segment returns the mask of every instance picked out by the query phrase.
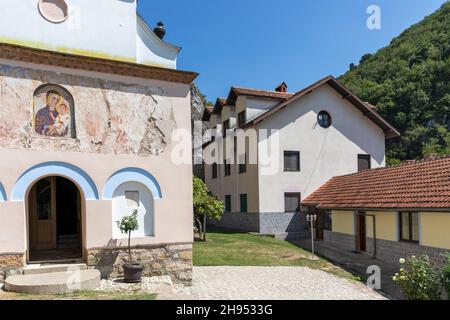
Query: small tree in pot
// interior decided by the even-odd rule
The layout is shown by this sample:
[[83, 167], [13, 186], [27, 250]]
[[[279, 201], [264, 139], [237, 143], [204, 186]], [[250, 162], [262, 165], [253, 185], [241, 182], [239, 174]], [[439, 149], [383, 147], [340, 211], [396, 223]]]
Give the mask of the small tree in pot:
[[142, 279], [143, 267], [140, 263], [133, 263], [133, 259], [131, 249], [131, 233], [139, 229], [139, 224], [137, 218], [138, 214], [138, 210], [134, 210], [130, 216], [124, 216], [121, 220], [116, 222], [121, 232], [128, 235], [128, 245], [129, 263], [123, 266], [124, 270], [124, 281], [128, 283], [136, 283], [141, 282]]

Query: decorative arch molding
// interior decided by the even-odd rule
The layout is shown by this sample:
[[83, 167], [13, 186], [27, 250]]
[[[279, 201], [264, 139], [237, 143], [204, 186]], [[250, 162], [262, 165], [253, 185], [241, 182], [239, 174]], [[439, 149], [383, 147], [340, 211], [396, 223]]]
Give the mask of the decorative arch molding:
[[98, 200], [99, 198], [97, 187], [89, 175], [79, 168], [71, 164], [60, 162], [47, 162], [32, 167], [21, 175], [13, 188], [11, 195], [11, 201], [20, 202], [25, 201], [26, 195], [29, 188], [39, 179], [48, 176], [61, 176], [71, 180], [78, 186], [83, 193], [85, 200]]
[[137, 182], [142, 184], [150, 190], [152, 194], [155, 199], [162, 199], [163, 197], [160, 186], [156, 178], [148, 172], [142, 169], [136, 168], [125, 168], [118, 171], [111, 176], [106, 183], [104, 189], [103, 196], [103, 200], [112, 200], [115, 190], [121, 185], [127, 182]]
[[2, 184], [0, 182], [0, 202], [6, 202], [7, 200], [6, 192]]

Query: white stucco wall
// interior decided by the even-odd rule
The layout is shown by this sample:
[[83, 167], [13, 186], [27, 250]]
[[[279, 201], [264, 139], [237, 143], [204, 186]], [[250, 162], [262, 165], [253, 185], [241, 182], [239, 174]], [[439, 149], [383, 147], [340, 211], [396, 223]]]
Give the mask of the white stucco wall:
[[180, 48], [169, 44], [158, 38], [152, 31], [139, 15], [137, 21], [137, 39], [136, 37], [137, 45], [137, 62], [144, 64], [162, 67], [176, 69], [177, 65], [177, 58]]
[[[300, 192], [303, 199], [316, 190], [332, 177], [357, 172], [357, 154], [370, 154], [372, 168], [385, 166], [385, 136], [382, 130], [350, 103], [342, 98], [336, 91], [327, 85], [324, 85], [270, 117], [258, 125], [258, 129], [279, 129], [279, 134], [270, 134], [267, 140], [259, 136], [258, 148], [259, 162], [263, 158], [262, 147], [265, 142], [273, 143], [279, 137], [278, 153], [273, 154], [274, 159], [278, 159], [279, 165], [271, 175], [264, 174], [260, 163], [259, 172], [259, 178], [260, 212], [284, 212], [284, 192]], [[284, 151], [300, 151], [301, 172], [284, 172]], [[324, 109], [330, 113], [333, 120], [332, 126], [326, 130], [317, 124], [317, 114]]]
[[[114, 193], [112, 202], [113, 220], [113, 235], [114, 239], [123, 239], [128, 237], [128, 235], [121, 233], [120, 229], [118, 228], [117, 221], [121, 221], [124, 216], [128, 216], [132, 214], [134, 210], [138, 211], [137, 217], [139, 228], [132, 233], [133, 237], [140, 237], [153, 236], [154, 232], [154, 211], [153, 196], [147, 187], [139, 183], [133, 182], [126, 182], [118, 187]], [[127, 192], [134, 192], [137, 196], [136, 203], [127, 199]]]
[[68, 19], [61, 23], [53, 23], [43, 18], [38, 9], [38, 0], [0, 0], [0, 42], [56, 51], [124, 61], [135, 62], [169, 68], [176, 68], [177, 55], [181, 48], [163, 42], [150, 30], [136, 13], [137, 6], [135, 0], [65, 0], [69, 8]]
[[239, 96], [236, 102], [236, 115], [245, 110], [246, 110], [246, 122], [250, 121], [263, 113], [269, 109], [275, 106], [280, 103], [280, 100], [268, 99], [251, 97]]
[[127, 1], [113, 0], [66, 0], [69, 7], [69, 15], [66, 21], [58, 24], [52, 23], [43, 18], [38, 9], [37, 0], [0, 0], [0, 41], [17, 43], [45, 49], [52, 49], [71, 52], [83, 51], [98, 55], [112, 56], [135, 60], [136, 44], [135, 38], [136, 32], [136, 1], [132, 0]]

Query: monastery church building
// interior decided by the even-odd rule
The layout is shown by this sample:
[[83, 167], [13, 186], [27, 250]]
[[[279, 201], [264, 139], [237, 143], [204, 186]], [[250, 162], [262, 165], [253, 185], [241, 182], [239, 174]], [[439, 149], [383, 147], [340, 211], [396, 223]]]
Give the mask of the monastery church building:
[[177, 282], [190, 282], [192, 275], [192, 163], [176, 164], [170, 159], [173, 148], [172, 135], [177, 129], [191, 132], [190, 111], [190, 85], [198, 74], [177, 70], [177, 58], [181, 48], [164, 41], [166, 31], [160, 22], [156, 28], [151, 27], [138, 15], [137, 0], [1, 0], [0, 5], [0, 283], [10, 274], [21, 270], [28, 265], [52, 262], [77, 262], [98, 269], [104, 278], [121, 276], [126, 258], [127, 236], [120, 233], [116, 221], [138, 210], [139, 230], [132, 234], [132, 247], [136, 259], [145, 265], [144, 276], [169, 275]]

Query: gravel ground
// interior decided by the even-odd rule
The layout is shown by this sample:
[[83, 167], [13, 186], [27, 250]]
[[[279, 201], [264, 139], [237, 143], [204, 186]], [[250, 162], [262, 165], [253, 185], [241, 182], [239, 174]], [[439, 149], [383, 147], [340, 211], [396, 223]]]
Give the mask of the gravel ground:
[[178, 288], [178, 293], [195, 300], [316, 300], [382, 300], [386, 298], [358, 282], [341, 278], [325, 272], [304, 267], [194, 267], [194, 275], [193, 286], [186, 288]]
[[[169, 276], [163, 277], [143, 278], [142, 284], [126, 284], [119, 280], [102, 280], [101, 285], [96, 291], [101, 292], [141, 292], [158, 294], [158, 300], [289, 300], [382, 300], [386, 298], [358, 282], [338, 277], [326, 272], [305, 267], [194, 267], [194, 274], [193, 285], [189, 287], [173, 285]], [[0, 284], [0, 299], [2, 293]]]

